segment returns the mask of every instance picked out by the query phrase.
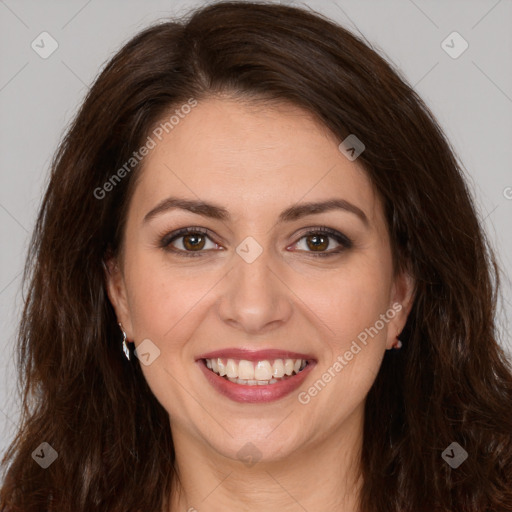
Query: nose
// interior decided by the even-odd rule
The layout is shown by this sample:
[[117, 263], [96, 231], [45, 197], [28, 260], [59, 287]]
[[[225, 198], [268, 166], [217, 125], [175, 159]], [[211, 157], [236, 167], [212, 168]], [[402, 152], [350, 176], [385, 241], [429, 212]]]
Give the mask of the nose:
[[292, 293], [285, 283], [284, 276], [280, 275], [279, 268], [265, 250], [250, 264], [237, 254], [233, 257], [233, 268], [227, 275], [225, 279], [225, 287], [222, 293], [218, 308], [218, 312], [222, 321], [248, 334], [263, 334], [278, 328], [283, 325], [290, 319], [293, 310], [292, 301]]

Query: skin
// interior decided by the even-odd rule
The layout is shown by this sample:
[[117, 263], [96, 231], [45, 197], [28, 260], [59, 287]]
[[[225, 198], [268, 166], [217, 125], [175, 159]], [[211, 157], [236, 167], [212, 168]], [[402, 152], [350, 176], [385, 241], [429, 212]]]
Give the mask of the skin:
[[[393, 275], [390, 241], [382, 206], [367, 176], [357, 160], [351, 162], [338, 150], [339, 141], [304, 110], [285, 104], [247, 104], [224, 96], [201, 101], [147, 156], [129, 207], [121, 257], [108, 261], [107, 282], [109, 296], [129, 340], [138, 345], [147, 338], [160, 349], [160, 356], [142, 370], [153, 393], [169, 414], [180, 480], [169, 511], [206, 510], [280, 511], [356, 511], [360, 480], [357, 475], [362, 436], [365, 398], [378, 372], [385, 350], [392, 347], [405, 324], [411, 306], [414, 283], [407, 274]], [[318, 363], [299, 390], [273, 403], [239, 404], [217, 393], [194, 362], [200, 353], [233, 347], [253, 349], [278, 348], [313, 354]], [[397, 302], [403, 307], [343, 368], [307, 405], [298, 402], [297, 393], [309, 389], [365, 329], [370, 327]], [[208, 218], [185, 210], [171, 209], [144, 223], [142, 218], [163, 199], [172, 196], [215, 203], [228, 209], [232, 219], [224, 221]], [[280, 224], [276, 222], [281, 211], [298, 203], [326, 200], [339, 197], [359, 207], [368, 218], [368, 227], [354, 212], [331, 210]], [[158, 244], [163, 236], [183, 227], [207, 227], [212, 237], [199, 240], [203, 254], [197, 258], [167, 252]], [[307, 233], [324, 225], [348, 236], [354, 245], [328, 257], [314, 257], [315, 252], [331, 252], [341, 245], [334, 238], [317, 250]], [[249, 265], [234, 250], [249, 235], [264, 249], [261, 255]], [[236, 453], [250, 441], [258, 449], [260, 460], [250, 467]], [[178, 238], [170, 245], [178, 250], [193, 252], [197, 240]]]

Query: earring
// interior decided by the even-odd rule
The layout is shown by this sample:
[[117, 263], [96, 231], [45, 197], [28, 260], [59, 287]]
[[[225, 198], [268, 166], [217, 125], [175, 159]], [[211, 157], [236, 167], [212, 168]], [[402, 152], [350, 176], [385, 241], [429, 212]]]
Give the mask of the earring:
[[128, 360], [130, 360], [130, 354], [129, 349], [127, 343], [127, 338], [126, 334], [123, 329], [121, 323], [119, 323], [123, 336], [122, 347], [125, 355]]
[[402, 347], [402, 343], [397, 337], [395, 342], [392, 346], [393, 349], [400, 349]]

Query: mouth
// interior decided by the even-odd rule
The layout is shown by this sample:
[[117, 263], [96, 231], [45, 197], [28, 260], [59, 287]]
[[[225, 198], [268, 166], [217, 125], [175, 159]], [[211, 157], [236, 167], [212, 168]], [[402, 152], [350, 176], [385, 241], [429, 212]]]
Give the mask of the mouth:
[[206, 378], [216, 391], [234, 401], [247, 403], [268, 402], [280, 399], [294, 391], [302, 384], [316, 364], [316, 360], [309, 355], [275, 350], [252, 351], [240, 349], [219, 351], [201, 355], [196, 361]]
[[304, 359], [281, 358], [252, 361], [245, 359], [238, 360], [231, 358], [206, 358], [201, 360], [206, 367], [212, 372], [230, 382], [246, 386], [256, 386], [276, 384], [291, 378], [304, 370], [310, 362]]

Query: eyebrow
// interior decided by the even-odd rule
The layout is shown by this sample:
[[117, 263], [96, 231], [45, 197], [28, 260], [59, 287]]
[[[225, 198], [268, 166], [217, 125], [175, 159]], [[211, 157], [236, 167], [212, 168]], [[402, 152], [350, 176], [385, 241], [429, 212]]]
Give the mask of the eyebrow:
[[[284, 210], [279, 216], [277, 223], [289, 222], [297, 220], [308, 215], [317, 214], [333, 210], [342, 210], [354, 214], [368, 227], [369, 223], [367, 216], [359, 207], [343, 199], [335, 198], [319, 202], [312, 202], [296, 204]], [[230, 216], [229, 211], [222, 206], [197, 200], [193, 200], [173, 197], [168, 197], [159, 203], [144, 216], [143, 223], [145, 224], [158, 215], [169, 210], [178, 209], [185, 210], [206, 217], [223, 221], [230, 221]]]

